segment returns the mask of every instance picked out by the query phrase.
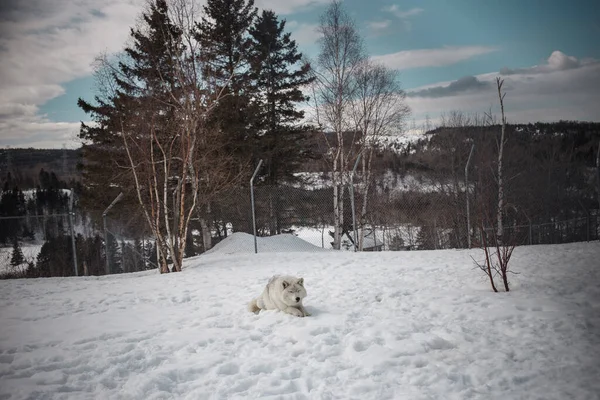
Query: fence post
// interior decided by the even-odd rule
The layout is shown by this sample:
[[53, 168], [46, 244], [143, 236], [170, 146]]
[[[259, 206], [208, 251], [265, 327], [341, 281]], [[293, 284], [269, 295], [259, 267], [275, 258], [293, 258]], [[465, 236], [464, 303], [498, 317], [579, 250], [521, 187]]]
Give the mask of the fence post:
[[256, 227], [255, 210], [254, 195], [253, 182], [261, 166], [262, 166], [263, 160], [261, 159], [258, 164], [250, 180], [251, 203], [253, 228], [254, 244], [255, 254], [258, 254], [257, 245]]
[[105, 261], [106, 275], [110, 274], [109, 255], [108, 237], [108, 233], [106, 219], [107, 214], [110, 209], [123, 197], [122, 191], [105, 210], [102, 215], [103, 221], [104, 232], [105, 242]]
[[[356, 252], [358, 249], [358, 235], [356, 223], [355, 201], [354, 196], [354, 184], [353, 180], [356, 169], [361, 157], [362, 153], [359, 154], [355, 162], [352, 170], [350, 176], [350, 196], [352, 216], [354, 243], [354, 251]], [[362, 236], [362, 231], [361, 234]]]
[[74, 233], [73, 210], [74, 191], [72, 187], [71, 189], [69, 201], [69, 216], [70, 232], [72, 244], [73, 259], [73, 263], [75, 276], [78, 276], [78, 272], [76, 248], [76, 242]]
[[476, 144], [472, 144], [471, 148], [465, 169], [465, 187], [466, 201], [467, 223], [467, 239], [468, 247], [470, 250], [471, 246], [470, 223], [470, 216], [469, 193], [469, 187], [468, 174], [468, 170], [472, 156]]

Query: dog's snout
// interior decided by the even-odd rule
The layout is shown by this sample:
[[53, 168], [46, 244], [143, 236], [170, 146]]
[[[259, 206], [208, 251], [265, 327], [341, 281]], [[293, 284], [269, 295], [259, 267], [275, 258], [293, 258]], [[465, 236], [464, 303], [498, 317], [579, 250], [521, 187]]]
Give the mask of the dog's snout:
[[300, 301], [300, 297], [296, 297], [295, 299], [297, 303], [298, 302]]

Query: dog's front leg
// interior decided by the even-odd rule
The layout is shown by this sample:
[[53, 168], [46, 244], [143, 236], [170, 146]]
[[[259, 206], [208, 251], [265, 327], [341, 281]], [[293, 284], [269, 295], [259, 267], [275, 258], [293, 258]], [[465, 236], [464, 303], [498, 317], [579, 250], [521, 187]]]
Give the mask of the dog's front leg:
[[311, 316], [311, 314], [305, 309], [303, 305], [301, 305], [297, 308], [303, 313], [304, 316]]
[[288, 307], [282, 311], [292, 315], [299, 317], [304, 317], [304, 313], [300, 310], [298, 308], [292, 307]]

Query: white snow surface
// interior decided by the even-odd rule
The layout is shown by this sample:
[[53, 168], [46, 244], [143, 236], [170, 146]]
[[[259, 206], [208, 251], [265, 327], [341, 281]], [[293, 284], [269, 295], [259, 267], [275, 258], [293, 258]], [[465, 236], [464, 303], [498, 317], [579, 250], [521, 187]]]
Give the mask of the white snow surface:
[[[269, 252], [321, 252], [327, 250], [300, 239], [292, 234], [284, 234], [268, 237], [257, 237], [256, 243], [258, 252], [262, 253]], [[241, 232], [237, 232], [232, 234], [222, 241], [217, 244], [205, 254], [212, 254], [217, 253], [224, 254], [255, 253], [254, 240], [254, 236]]]
[[[481, 250], [450, 250], [365, 253], [318, 251], [253, 253], [252, 241], [235, 253], [224, 241], [212, 253], [186, 260], [184, 272], [161, 275], [153, 271], [113, 276], [0, 281], [0, 399], [492, 399], [599, 399], [600, 383], [600, 331], [599, 242], [516, 248], [513, 258], [512, 290], [508, 293], [493, 293], [481, 272], [474, 269], [471, 257], [481, 258]], [[274, 310], [254, 315], [246, 310], [247, 303], [260, 292], [273, 274], [292, 274], [304, 277], [308, 295], [304, 302], [312, 317], [298, 318]], [[253, 237], [236, 234], [229, 239], [243, 244]], [[300, 242], [292, 236], [283, 240]]]

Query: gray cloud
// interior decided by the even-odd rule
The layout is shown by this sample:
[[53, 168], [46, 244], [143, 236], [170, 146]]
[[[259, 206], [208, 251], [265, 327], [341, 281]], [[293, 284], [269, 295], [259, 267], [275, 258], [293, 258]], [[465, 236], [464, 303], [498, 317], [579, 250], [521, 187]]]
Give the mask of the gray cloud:
[[477, 56], [497, 51], [498, 48], [491, 46], [446, 46], [440, 48], [407, 50], [371, 57], [374, 61], [383, 63], [390, 68], [400, 70], [405, 70], [422, 67], [440, 67], [455, 64]]
[[408, 92], [406, 96], [413, 97], [425, 97], [436, 98], [456, 95], [461, 93], [487, 90], [491, 87], [491, 83], [489, 82], [480, 81], [476, 76], [466, 76], [452, 82], [446, 86], [436, 86], [416, 91]]
[[401, 9], [398, 5], [392, 5], [388, 7], [385, 7], [381, 10], [383, 11], [391, 13], [400, 19], [405, 19], [410, 17], [415, 16], [425, 11], [421, 8], [416, 7], [405, 11]]
[[575, 57], [566, 55], [560, 51], [556, 50], [548, 58], [545, 63], [527, 68], [522, 68], [512, 69], [505, 67], [500, 69], [499, 73], [504, 76], [520, 74], [529, 75], [554, 72], [555, 71], [561, 71], [578, 68], [594, 61], [592, 60], [580, 60]]
[[[555, 51], [545, 64], [529, 68], [513, 69], [511, 74], [504, 75], [505, 105], [508, 122], [523, 123], [541, 121], [557, 121], [561, 119], [595, 121], [600, 121], [600, 60], [580, 59], [570, 56], [558, 55]], [[498, 97], [494, 82], [499, 72], [493, 72], [448, 83], [443, 83], [415, 89], [412, 93], [433, 94], [428, 96], [410, 94], [407, 100], [417, 121], [424, 121], [426, 114], [435, 121], [442, 113], [456, 110], [471, 113], [483, 113], [491, 109], [494, 114], [499, 115]], [[456, 89], [467, 88], [467, 90], [456, 90], [453, 94], [449, 87], [453, 84]], [[464, 85], [458, 84], [461, 80]]]
[[25, 145], [55, 143], [53, 147], [60, 147], [63, 142], [72, 140], [75, 125], [51, 121], [45, 116], [39, 114], [39, 107], [48, 101], [65, 93], [64, 84], [74, 79], [90, 75], [95, 57], [102, 52], [114, 53], [121, 50], [128, 35], [129, 29], [135, 22], [145, 0], [109, 0], [101, 2], [94, 0], [80, 0], [76, 2], [69, 0], [7, 0], [0, 7], [0, 113], [0, 146], [21, 142]]
[[288, 15], [299, 11], [303, 11], [314, 7], [321, 6], [328, 4], [331, 0], [256, 0], [255, 3], [256, 6], [262, 9], [270, 9], [274, 11], [279, 14]]

